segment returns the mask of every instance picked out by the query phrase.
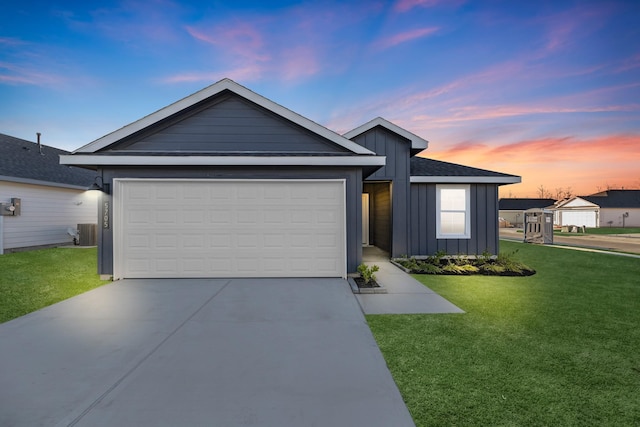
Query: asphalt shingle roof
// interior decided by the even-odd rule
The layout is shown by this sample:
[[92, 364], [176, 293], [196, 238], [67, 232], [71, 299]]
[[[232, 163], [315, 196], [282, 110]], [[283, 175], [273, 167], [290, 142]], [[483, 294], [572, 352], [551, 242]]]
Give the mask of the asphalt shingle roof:
[[594, 194], [589, 196], [580, 196], [581, 198], [590, 202], [596, 204], [602, 208], [640, 208], [640, 190], [608, 190], [603, 192]]
[[520, 210], [522, 211], [533, 208], [546, 208], [552, 206], [557, 201], [554, 199], [526, 198], [503, 198], [499, 200], [499, 210]]
[[420, 157], [415, 156], [410, 159], [410, 176], [440, 176], [485, 177], [515, 177], [517, 176], [487, 170], [470, 167], [457, 164]]
[[48, 146], [42, 145], [42, 153], [40, 153], [37, 143], [14, 137], [0, 133], [0, 176], [19, 178], [86, 187], [90, 186], [95, 180], [96, 172], [72, 166], [60, 165], [59, 160], [60, 154], [70, 154], [67, 151]]

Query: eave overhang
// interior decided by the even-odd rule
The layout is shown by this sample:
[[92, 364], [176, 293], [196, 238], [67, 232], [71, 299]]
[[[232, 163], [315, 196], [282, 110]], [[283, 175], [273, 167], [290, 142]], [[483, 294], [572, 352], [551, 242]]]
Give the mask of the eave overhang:
[[407, 139], [411, 142], [411, 151], [421, 151], [428, 148], [428, 141], [396, 125], [381, 117], [378, 117], [342, 135], [346, 138], [351, 139], [377, 126], [383, 127]]
[[89, 167], [106, 166], [379, 166], [384, 166], [387, 158], [383, 156], [257, 156], [176, 156], [171, 155], [165, 156], [150, 156], [142, 155], [134, 156], [120, 155], [116, 156], [81, 154], [73, 154], [69, 155], [60, 155], [61, 164]]
[[448, 184], [458, 183], [461, 184], [513, 184], [521, 182], [521, 177], [517, 176], [410, 176], [410, 183], [425, 183]]

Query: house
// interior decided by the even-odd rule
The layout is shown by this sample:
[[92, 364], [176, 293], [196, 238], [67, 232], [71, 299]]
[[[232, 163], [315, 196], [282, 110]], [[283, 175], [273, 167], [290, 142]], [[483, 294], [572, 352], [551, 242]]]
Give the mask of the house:
[[599, 227], [640, 227], [640, 190], [629, 190], [619, 189], [617, 190], [609, 190], [593, 194], [589, 196], [582, 196], [583, 199], [599, 207]]
[[556, 201], [555, 199], [541, 198], [501, 198], [499, 201], [499, 217], [516, 227], [523, 227], [524, 221], [524, 217], [523, 212], [529, 209], [543, 209], [552, 207]]
[[378, 245], [394, 256], [402, 254], [427, 255], [443, 250], [451, 254], [498, 252], [497, 186], [521, 181], [519, 177], [415, 157], [428, 146], [427, 141], [383, 119], [374, 120], [342, 136], [259, 95], [230, 80], [225, 79], [61, 157], [61, 163], [95, 169], [104, 182], [99, 215], [99, 274], [119, 278], [152, 277], [344, 277], [362, 262], [362, 243]]
[[576, 196], [557, 202], [553, 209], [554, 213], [554, 226], [574, 226], [597, 227], [599, 223], [600, 209], [598, 205], [587, 200], [586, 198]]
[[96, 173], [78, 167], [59, 164], [59, 156], [68, 152], [59, 149], [6, 135], [0, 133], [0, 211], [0, 254], [26, 248], [42, 247], [69, 243], [74, 238], [67, 233], [68, 228], [76, 229], [78, 224], [96, 223], [97, 213], [97, 195], [85, 191], [94, 180]]

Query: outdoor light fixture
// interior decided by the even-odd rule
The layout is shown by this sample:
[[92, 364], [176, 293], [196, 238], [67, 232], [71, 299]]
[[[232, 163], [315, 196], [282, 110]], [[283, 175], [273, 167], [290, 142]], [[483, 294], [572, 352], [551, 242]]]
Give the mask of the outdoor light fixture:
[[[103, 192], [107, 194], [109, 194], [110, 190], [109, 185], [108, 183], [104, 183], [102, 176], [96, 176], [94, 183], [87, 189], [90, 191], [94, 190]], [[100, 183], [97, 183], [99, 179]]]

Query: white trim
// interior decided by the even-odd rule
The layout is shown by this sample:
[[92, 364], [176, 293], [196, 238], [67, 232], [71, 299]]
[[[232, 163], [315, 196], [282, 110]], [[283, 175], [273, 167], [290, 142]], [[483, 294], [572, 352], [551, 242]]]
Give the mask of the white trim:
[[369, 201], [370, 193], [362, 193], [361, 197], [362, 223], [362, 246], [370, 246], [369, 236], [370, 232], [369, 226], [370, 212], [369, 205]]
[[[471, 239], [471, 224], [470, 217], [471, 219], [470, 190], [470, 185], [466, 184], [462, 185], [456, 184], [444, 184], [436, 186], [436, 239]], [[465, 232], [461, 234], [446, 234], [441, 232], [441, 190], [446, 189], [465, 189]]]
[[351, 139], [377, 126], [381, 126], [411, 141], [411, 148], [423, 150], [428, 148], [428, 141], [396, 125], [381, 117], [378, 117], [342, 135], [346, 138]]
[[32, 179], [7, 176], [0, 176], [0, 181], [12, 182], [17, 183], [37, 185], [54, 187], [71, 189], [86, 190], [88, 189], [88, 186], [82, 186], [46, 181]]
[[490, 176], [410, 176], [410, 183], [439, 183], [463, 184], [486, 183], [507, 184], [520, 183], [522, 178], [518, 176], [506, 176], [502, 177]]
[[73, 153], [90, 153], [98, 151], [120, 140], [152, 125], [223, 91], [228, 90], [277, 114], [301, 126], [306, 129], [319, 135], [356, 154], [366, 154], [371, 155], [375, 153], [312, 121], [260, 95], [229, 79], [225, 78], [199, 91], [153, 113], [100, 138], [74, 151]]
[[122, 220], [124, 217], [124, 204], [121, 199], [123, 191], [123, 186], [128, 182], [342, 182], [343, 219], [342, 228], [343, 255], [342, 268], [342, 278], [346, 280], [347, 270], [348, 247], [347, 238], [347, 200], [346, 179], [342, 178], [332, 179], [248, 179], [244, 178], [238, 179], [231, 178], [227, 179], [187, 178], [114, 178], [112, 187], [113, 189], [111, 198], [113, 243], [112, 244], [113, 274], [113, 280], [123, 279], [123, 274], [121, 268], [123, 264], [123, 251], [121, 246], [124, 241]]
[[348, 166], [384, 166], [387, 158], [383, 156], [120, 156], [98, 155], [60, 155], [60, 164], [75, 165], [128, 165], [135, 166], [139, 165], [152, 166], [244, 166]]

